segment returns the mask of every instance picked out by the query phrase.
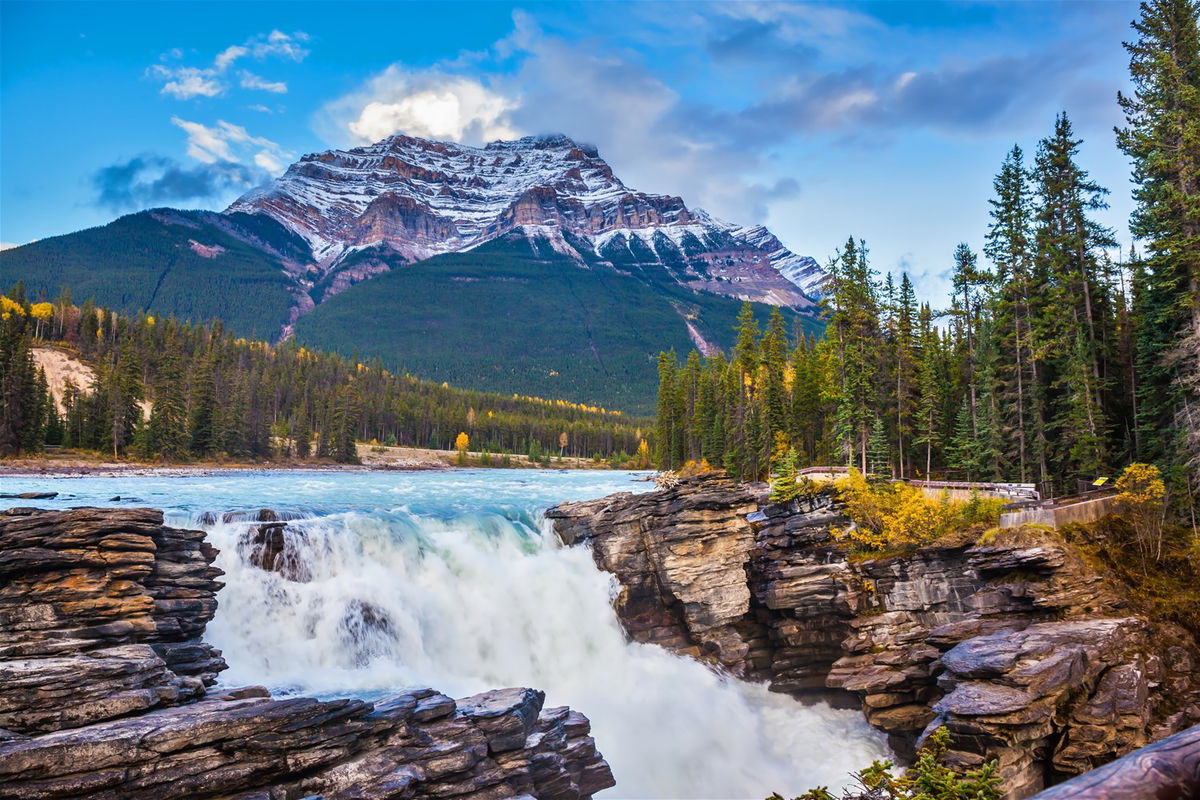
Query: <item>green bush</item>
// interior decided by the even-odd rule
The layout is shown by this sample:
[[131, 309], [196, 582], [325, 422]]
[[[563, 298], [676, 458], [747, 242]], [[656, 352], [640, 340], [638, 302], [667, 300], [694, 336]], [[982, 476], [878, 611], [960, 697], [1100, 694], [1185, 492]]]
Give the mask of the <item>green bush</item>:
[[[1002, 796], [1001, 781], [996, 760], [990, 761], [979, 768], [961, 773], [954, 771], [943, 762], [950, 743], [949, 731], [943, 725], [932, 734], [912, 767], [899, 777], [892, 773], [893, 765], [886, 761], [876, 761], [870, 766], [854, 775], [855, 785], [843, 791], [840, 798], [829, 791], [827, 787], [816, 787], [796, 797], [795, 800], [999, 800]], [[766, 800], [785, 800], [776, 792]]]

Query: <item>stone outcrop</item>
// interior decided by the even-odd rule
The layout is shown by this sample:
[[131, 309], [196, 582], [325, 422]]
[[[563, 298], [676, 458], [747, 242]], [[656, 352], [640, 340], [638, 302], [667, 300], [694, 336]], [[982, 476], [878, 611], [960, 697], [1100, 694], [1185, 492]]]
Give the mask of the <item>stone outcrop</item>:
[[[544, 708], [544, 693], [526, 688], [496, 690], [456, 701], [431, 689], [410, 689], [371, 703], [356, 699], [272, 698], [266, 688], [211, 689], [224, 663], [219, 652], [199, 638], [215, 612], [220, 571], [211, 564], [217, 552], [204, 541], [204, 533], [163, 526], [161, 512], [148, 509], [79, 509], [57, 512], [13, 508], [0, 514], [0, 798], [238, 798], [244, 800], [403, 798], [509, 798], [529, 795], [550, 800], [580, 800], [614, 784], [610, 770], [595, 746], [586, 717], [565, 708]], [[264, 561], [280, 558], [272, 535], [284, 524], [261, 512], [261, 541], [249, 543]]]
[[898, 755], [909, 758], [924, 736], [941, 724], [949, 727], [954, 743], [950, 757], [965, 767], [998, 758], [1010, 798], [1026, 797], [1048, 784], [1092, 769], [1149, 742], [1200, 721], [1196, 642], [1185, 630], [1151, 622], [1128, 607], [1127, 590], [1088, 567], [1080, 553], [1054, 532], [1024, 528], [999, 531], [983, 542], [965, 534], [889, 558], [856, 558], [831, 530], [850, 524], [833, 498], [823, 493], [787, 508], [762, 506], [764, 496], [718, 475], [688, 479], [669, 490], [560, 505], [547, 513], [565, 544], [588, 543], [598, 566], [616, 575], [623, 588], [615, 603], [631, 637], [692, 655], [796, 697], [859, 704], [871, 724], [886, 732]]

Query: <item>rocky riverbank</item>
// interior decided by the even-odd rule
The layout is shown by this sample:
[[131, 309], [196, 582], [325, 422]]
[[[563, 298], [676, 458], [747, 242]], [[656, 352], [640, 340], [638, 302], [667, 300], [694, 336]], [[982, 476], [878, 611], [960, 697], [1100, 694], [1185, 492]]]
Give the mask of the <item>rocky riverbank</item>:
[[407, 690], [372, 703], [356, 699], [272, 698], [264, 687], [213, 689], [225, 663], [219, 652], [199, 639], [215, 612], [220, 570], [211, 565], [216, 553], [201, 533], [164, 526], [161, 512], [148, 509], [77, 509], [59, 512], [16, 508], [0, 513], [0, 798], [239, 798], [243, 800], [307, 798], [505, 798], [529, 795], [545, 799], [580, 800], [614, 784], [611, 774], [591, 737], [587, 718], [566, 708], [544, 708], [544, 694], [529, 688], [502, 689], [455, 701], [431, 689]]
[[670, 490], [560, 505], [547, 513], [564, 544], [589, 543], [597, 566], [616, 575], [622, 587], [615, 605], [630, 635], [712, 663], [800, 698], [859, 703], [871, 724], [886, 732], [898, 755], [907, 756], [936, 726], [947, 725], [955, 742], [950, 758], [966, 767], [998, 758], [1009, 798], [1022, 798], [1200, 721], [1200, 650], [1187, 630], [1147, 619], [1129, 606], [1127, 588], [1088, 566], [1081, 553], [1052, 531], [1030, 528], [996, 531], [984, 543], [967, 534], [887, 558], [857, 558], [830, 531], [849, 522], [831, 495], [821, 495], [788, 508], [762, 507], [764, 493], [717, 476], [688, 479]]

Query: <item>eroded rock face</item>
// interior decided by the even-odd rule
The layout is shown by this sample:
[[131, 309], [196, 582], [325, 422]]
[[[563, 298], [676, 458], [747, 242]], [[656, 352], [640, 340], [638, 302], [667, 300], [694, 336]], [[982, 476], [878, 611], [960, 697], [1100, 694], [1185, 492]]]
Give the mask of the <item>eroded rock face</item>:
[[200, 697], [226, 666], [219, 651], [198, 640], [215, 611], [221, 571], [211, 565], [217, 552], [205, 542], [203, 533], [163, 526], [161, 512], [149, 509], [44, 511], [13, 509], [0, 515], [0, 728], [24, 734], [89, 723]]
[[[355, 699], [272, 698], [262, 686], [205, 693], [224, 664], [219, 652], [198, 638], [215, 612], [219, 570], [211, 566], [217, 552], [204, 542], [204, 533], [164, 527], [161, 512], [148, 509], [78, 509], [64, 512], [12, 509], [0, 514], [0, 798], [228, 798], [359, 800], [378, 798], [507, 798], [529, 795], [550, 800], [582, 800], [613, 784], [612, 773], [596, 748], [587, 718], [566, 708], [544, 708], [544, 693], [526, 688], [497, 690], [456, 701], [431, 689], [408, 690], [373, 703]], [[283, 551], [272, 538], [285, 524], [260, 511], [253, 517], [268, 523], [253, 529], [259, 559], [283, 570]], [[387, 624], [368, 608], [363, 608], [363, 624]]]
[[756, 508], [754, 495], [728, 480], [712, 480], [701, 484], [692, 481], [670, 491], [636, 495], [625, 493], [593, 501], [562, 505], [547, 512], [565, 544], [590, 542], [598, 566], [619, 576], [623, 589], [616, 602], [624, 623], [636, 640], [661, 644], [684, 654], [707, 657], [735, 670], [749, 657], [748, 637], [739, 632], [751, 606], [746, 565], [754, 540], [754, 530], [744, 517]]
[[965, 536], [887, 559], [854, 560], [830, 530], [849, 523], [830, 496], [821, 495], [786, 508], [757, 506], [766, 499], [722, 477], [691, 478], [672, 490], [559, 505], [547, 513], [565, 544], [589, 543], [598, 566], [615, 574], [624, 587], [616, 605], [631, 637], [693, 655], [797, 697], [857, 701], [870, 723], [886, 732], [899, 755], [906, 757], [939, 724], [950, 728], [955, 748], [950, 757], [966, 766], [998, 758], [1011, 798], [1027, 797], [1048, 783], [1081, 773], [1200, 720], [1195, 641], [1183, 629], [1147, 621], [1127, 608], [1125, 590], [1088, 568], [1078, 552], [1055, 534], [1032, 529], [1005, 530], [983, 545]]
[[227, 796], [273, 798], [418, 798], [456, 796], [504, 798], [522, 795], [576, 800], [613, 785], [611, 773], [595, 748], [586, 718], [565, 708], [543, 709], [543, 694], [530, 689], [508, 689], [456, 702], [429, 689], [416, 689], [372, 703], [356, 700], [272, 699], [261, 689], [7, 743], [0, 743], [0, 798], [61, 798], [82, 796], [118, 800]]

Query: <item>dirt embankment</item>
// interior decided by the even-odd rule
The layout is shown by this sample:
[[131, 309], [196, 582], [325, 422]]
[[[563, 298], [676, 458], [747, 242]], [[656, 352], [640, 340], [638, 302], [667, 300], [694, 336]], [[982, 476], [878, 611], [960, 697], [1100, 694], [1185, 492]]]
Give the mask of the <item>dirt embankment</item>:
[[61, 350], [50, 347], [34, 347], [32, 353], [35, 363], [45, 374], [48, 387], [59, 415], [64, 413], [63, 399], [68, 383], [83, 391], [91, 391], [96, 381], [95, 372], [90, 366]]
[[[52, 347], [33, 347], [31, 351], [35, 363], [43, 372], [56, 409], [59, 414], [65, 413], [64, 398], [68, 384], [73, 385], [76, 389], [89, 392], [94, 388], [96, 381], [96, 374], [93, 368], [68, 352]], [[144, 418], [148, 418], [152, 404], [148, 401], [139, 402]]]

